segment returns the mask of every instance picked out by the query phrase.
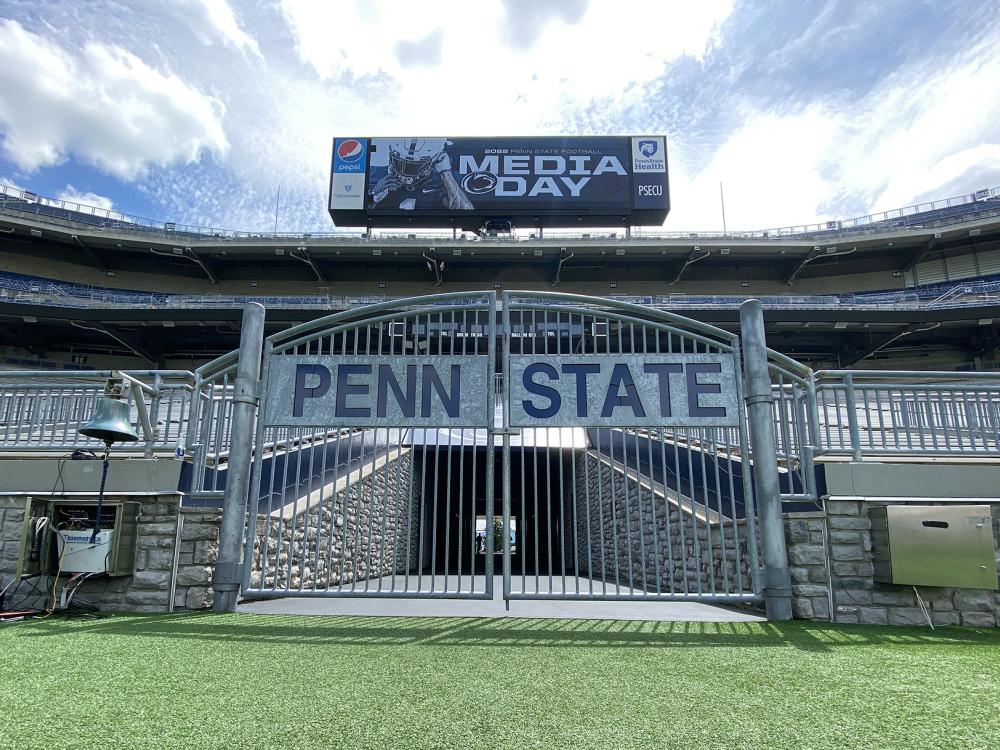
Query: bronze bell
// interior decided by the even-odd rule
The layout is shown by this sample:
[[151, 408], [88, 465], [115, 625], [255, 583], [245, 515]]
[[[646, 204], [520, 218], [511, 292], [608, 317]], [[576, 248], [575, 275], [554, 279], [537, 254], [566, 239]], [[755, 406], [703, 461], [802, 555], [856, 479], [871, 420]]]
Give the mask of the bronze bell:
[[129, 411], [128, 404], [122, 400], [104, 396], [98, 403], [96, 414], [91, 420], [78, 429], [79, 434], [100, 440], [109, 445], [116, 442], [137, 442], [139, 438], [129, 419]]

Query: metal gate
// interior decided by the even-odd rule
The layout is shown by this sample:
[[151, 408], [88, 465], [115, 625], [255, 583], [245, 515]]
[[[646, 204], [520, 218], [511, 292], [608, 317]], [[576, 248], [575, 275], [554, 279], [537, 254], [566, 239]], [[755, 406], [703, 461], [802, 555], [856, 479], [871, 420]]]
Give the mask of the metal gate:
[[[382, 304], [332, 315], [267, 338], [263, 353], [260, 409], [257, 423], [242, 590], [248, 595], [458, 597], [493, 598], [492, 555], [476, 557], [477, 495], [493, 497], [493, 462], [482, 459], [493, 440], [496, 296], [492, 293], [448, 294]], [[493, 507], [483, 503], [485, 541], [492, 549]]]
[[643, 599], [743, 602], [761, 600], [761, 579], [738, 336], [664, 311], [603, 299], [551, 293], [504, 292], [499, 310], [496, 293], [444, 294], [385, 303], [324, 317], [265, 339], [250, 485], [241, 589], [246, 596], [374, 596], [491, 598], [501, 574], [504, 598]]
[[503, 293], [504, 406], [503, 460], [504, 596], [508, 599], [560, 598], [577, 599], [752, 601], [760, 598], [755, 518], [737, 336], [717, 328], [668, 313], [619, 302], [552, 293]]

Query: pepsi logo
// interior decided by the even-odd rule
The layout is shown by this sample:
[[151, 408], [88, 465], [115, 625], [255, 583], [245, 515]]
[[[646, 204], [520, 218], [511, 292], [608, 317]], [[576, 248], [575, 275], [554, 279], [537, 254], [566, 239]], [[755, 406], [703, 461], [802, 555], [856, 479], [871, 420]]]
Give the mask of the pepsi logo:
[[351, 163], [359, 161], [364, 156], [364, 146], [359, 140], [353, 139], [349, 139], [341, 141], [337, 148], [337, 154], [339, 159], [344, 162]]

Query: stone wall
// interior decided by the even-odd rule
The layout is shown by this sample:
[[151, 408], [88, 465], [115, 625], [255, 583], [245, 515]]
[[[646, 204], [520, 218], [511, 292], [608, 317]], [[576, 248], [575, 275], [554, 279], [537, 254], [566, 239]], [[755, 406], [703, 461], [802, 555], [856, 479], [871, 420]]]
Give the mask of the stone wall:
[[335, 488], [314, 491], [307, 511], [304, 499], [300, 513], [293, 508], [258, 517], [251, 581], [253, 586], [268, 589], [313, 589], [378, 578], [416, 568], [418, 559], [421, 500], [421, 479], [419, 463], [412, 460], [412, 450], [398, 456], [393, 450], [379, 467], [363, 476], [354, 471], [350, 483], [341, 478]]
[[[83, 584], [76, 595], [96, 604], [101, 610], [129, 612], [164, 612], [168, 610], [179, 497], [174, 494], [142, 497], [137, 525], [134, 575], [113, 577], [101, 576]], [[218, 536], [221, 513], [219, 509], [185, 508], [180, 511], [183, 517], [175, 594], [175, 610], [191, 610], [209, 607], [212, 600], [211, 577], [218, 550]], [[0, 497], [0, 588], [13, 579], [26, 519], [26, 498], [22, 496]], [[23, 608], [44, 608], [50, 605], [53, 582], [50, 574], [22, 583], [7, 606], [16, 605]], [[37, 595], [25, 596], [30, 591], [38, 591]], [[112, 496], [107, 501], [119, 499]]]
[[[926, 626], [927, 621], [919, 607], [913, 587], [875, 582], [872, 555], [871, 523], [868, 514], [869, 504], [859, 500], [847, 499], [830, 499], [825, 502], [825, 513], [791, 513], [784, 516], [793, 589], [793, 612], [796, 617], [850, 623]], [[1000, 619], [1000, 593], [988, 590], [925, 587], [917, 586], [935, 625], [961, 625], [973, 627], [995, 627]], [[992, 510], [997, 563], [1000, 568], [1000, 503], [993, 503]]]
[[[602, 554], [604, 579], [641, 590], [657, 591], [657, 574], [660, 592], [694, 593], [701, 592], [739, 593], [752, 591], [744, 521], [733, 522], [727, 518], [723, 527], [709, 510], [707, 522], [704, 507], [695, 504], [693, 518], [690, 501], [616, 461], [591, 450], [577, 457], [575, 511], [576, 539], [581, 571], [597, 581], [602, 578]], [[742, 589], [738, 585], [738, 574], [742, 576]]]

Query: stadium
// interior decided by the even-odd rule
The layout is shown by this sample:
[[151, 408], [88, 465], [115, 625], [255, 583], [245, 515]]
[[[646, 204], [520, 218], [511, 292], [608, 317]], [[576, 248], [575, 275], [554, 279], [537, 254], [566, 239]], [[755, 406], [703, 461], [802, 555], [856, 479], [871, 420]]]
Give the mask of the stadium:
[[1000, 747], [1000, 100], [1000, 4], [969, 1], [433, 0], [412, 8], [396, 1], [232, 0], [5, 2], [0, 18], [0, 748], [559, 748], [974, 749]]
[[0, 200], [3, 223], [0, 288], [4, 367], [190, 369], [237, 347], [241, 306], [252, 299], [268, 307], [267, 330], [275, 331], [337, 311], [388, 300], [441, 292], [503, 289], [550, 290], [621, 300], [669, 310], [733, 330], [741, 301], [754, 296], [765, 303], [768, 341], [775, 349], [819, 369], [995, 370], [1000, 330], [1000, 188], [815, 225], [732, 232], [662, 233], [655, 229], [434, 233], [424, 230], [265, 234], [156, 221], [59, 201], [4, 186]]

